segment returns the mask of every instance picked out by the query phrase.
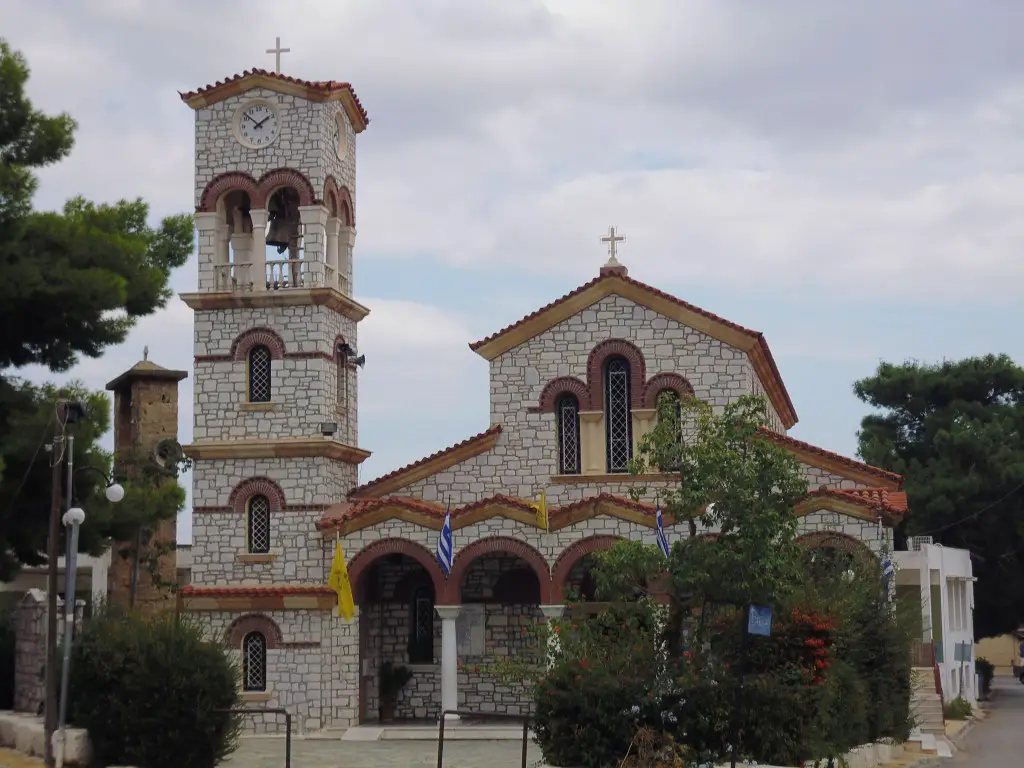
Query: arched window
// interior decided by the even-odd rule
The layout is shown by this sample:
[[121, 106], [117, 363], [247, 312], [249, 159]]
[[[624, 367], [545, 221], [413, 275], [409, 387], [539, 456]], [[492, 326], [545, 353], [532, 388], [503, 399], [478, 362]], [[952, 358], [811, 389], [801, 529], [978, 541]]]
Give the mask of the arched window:
[[336, 351], [337, 395], [337, 404], [343, 408], [346, 408], [348, 403], [348, 362], [347, 345], [339, 345]]
[[628, 361], [621, 357], [613, 357], [608, 360], [605, 366], [604, 377], [607, 469], [611, 473], [628, 472], [628, 463], [632, 455], [632, 431], [630, 379], [630, 367]]
[[580, 440], [579, 402], [574, 395], [566, 393], [558, 397], [555, 405], [557, 440], [559, 463], [558, 469], [560, 474], [577, 474], [581, 473]]
[[247, 551], [251, 554], [266, 554], [270, 552], [270, 506], [268, 498], [263, 495], [254, 495], [247, 501]]
[[434, 603], [430, 588], [422, 585], [413, 592], [411, 606], [411, 615], [409, 645], [409, 660], [411, 664], [434, 664]]
[[263, 345], [256, 345], [249, 351], [247, 364], [248, 392], [250, 402], [270, 402], [272, 391], [272, 362], [270, 349]]
[[681, 423], [681, 399], [679, 393], [672, 389], [663, 389], [658, 394], [656, 400], [657, 404], [660, 410], [661, 403], [667, 400], [674, 405], [675, 416], [677, 423]]
[[242, 642], [243, 686], [243, 691], [265, 691], [267, 683], [267, 643], [266, 638], [260, 631], [252, 631], [245, 635]]

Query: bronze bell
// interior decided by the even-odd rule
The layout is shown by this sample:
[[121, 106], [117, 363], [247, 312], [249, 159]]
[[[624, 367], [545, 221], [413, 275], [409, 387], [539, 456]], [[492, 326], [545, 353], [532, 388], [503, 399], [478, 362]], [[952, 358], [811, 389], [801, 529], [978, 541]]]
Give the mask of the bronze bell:
[[278, 191], [271, 199], [268, 206], [269, 220], [269, 228], [266, 239], [266, 244], [277, 248], [279, 254], [289, 249], [294, 253], [299, 248], [300, 234], [300, 217], [298, 207], [299, 202], [297, 193], [287, 187]]

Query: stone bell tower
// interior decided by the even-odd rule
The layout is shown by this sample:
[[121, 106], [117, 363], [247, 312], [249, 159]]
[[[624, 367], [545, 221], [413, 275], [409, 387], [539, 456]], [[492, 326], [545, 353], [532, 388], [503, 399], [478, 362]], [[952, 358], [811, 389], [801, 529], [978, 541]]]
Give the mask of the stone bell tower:
[[357, 447], [358, 370], [365, 360], [357, 343], [357, 325], [370, 311], [353, 299], [353, 251], [355, 240], [356, 137], [367, 127], [368, 117], [350, 84], [336, 81], [307, 81], [256, 68], [180, 96], [195, 113], [195, 219], [199, 234], [197, 290], [181, 298], [195, 313], [195, 439], [185, 450], [194, 461], [192, 587], [258, 582], [262, 584], [323, 583], [323, 549], [314, 526], [325, 507], [342, 499], [357, 482], [357, 467], [369, 454]]
[[[154, 462], [154, 453], [161, 441], [178, 441], [178, 383], [187, 377], [187, 372], [167, 369], [148, 360], [148, 348], [142, 360], [106, 385], [106, 389], [114, 393], [114, 434], [115, 468], [131, 475], [138, 472], [138, 462]], [[176, 517], [161, 522], [152, 532], [148, 543], [140, 544], [140, 539], [113, 543], [108, 580], [109, 599], [114, 605], [127, 606], [131, 603], [132, 586], [135, 578], [135, 606], [145, 610], [159, 610], [174, 607], [174, 600], [168, 585], [176, 584], [176, 562], [174, 548], [176, 541]], [[140, 547], [140, 566], [134, 570], [132, 552]], [[155, 557], [156, 567], [151, 570], [147, 562]], [[164, 482], [177, 482], [173, 477]]]

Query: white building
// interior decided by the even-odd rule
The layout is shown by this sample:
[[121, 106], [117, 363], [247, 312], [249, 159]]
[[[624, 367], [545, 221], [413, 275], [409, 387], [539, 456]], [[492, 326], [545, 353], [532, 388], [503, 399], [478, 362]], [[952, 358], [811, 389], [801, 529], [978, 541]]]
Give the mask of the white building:
[[974, 625], [973, 620], [974, 598], [974, 581], [970, 551], [932, 544], [931, 537], [914, 537], [910, 543], [910, 550], [893, 553], [896, 570], [896, 598], [919, 604], [922, 618], [921, 644], [916, 653], [915, 666], [925, 666], [931, 653], [940, 672], [943, 702], [948, 702], [960, 696], [973, 704], [977, 701], [976, 678], [974, 670]]

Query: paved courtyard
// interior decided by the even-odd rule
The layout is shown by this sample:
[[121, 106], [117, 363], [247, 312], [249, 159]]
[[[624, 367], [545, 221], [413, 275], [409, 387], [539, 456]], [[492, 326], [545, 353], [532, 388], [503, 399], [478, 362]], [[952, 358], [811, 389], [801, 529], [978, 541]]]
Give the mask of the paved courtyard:
[[957, 755], [945, 765], [951, 768], [1019, 768], [1024, 762], [1021, 755], [1022, 739], [1021, 733], [1024, 728], [1024, 685], [1008, 676], [999, 676], [994, 681], [992, 701], [986, 719], [975, 726], [967, 735]]
[[[437, 742], [410, 741], [349, 742], [337, 740], [293, 739], [292, 768], [406, 768], [412, 766], [437, 766]], [[447, 741], [444, 750], [444, 768], [518, 768], [521, 764], [521, 742], [506, 740], [502, 741]], [[234, 768], [284, 768], [285, 739], [263, 737], [243, 739], [241, 747], [225, 765]], [[542, 764], [540, 751], [532, 742], [529, 746], [527, 766], [538, 766]]]

